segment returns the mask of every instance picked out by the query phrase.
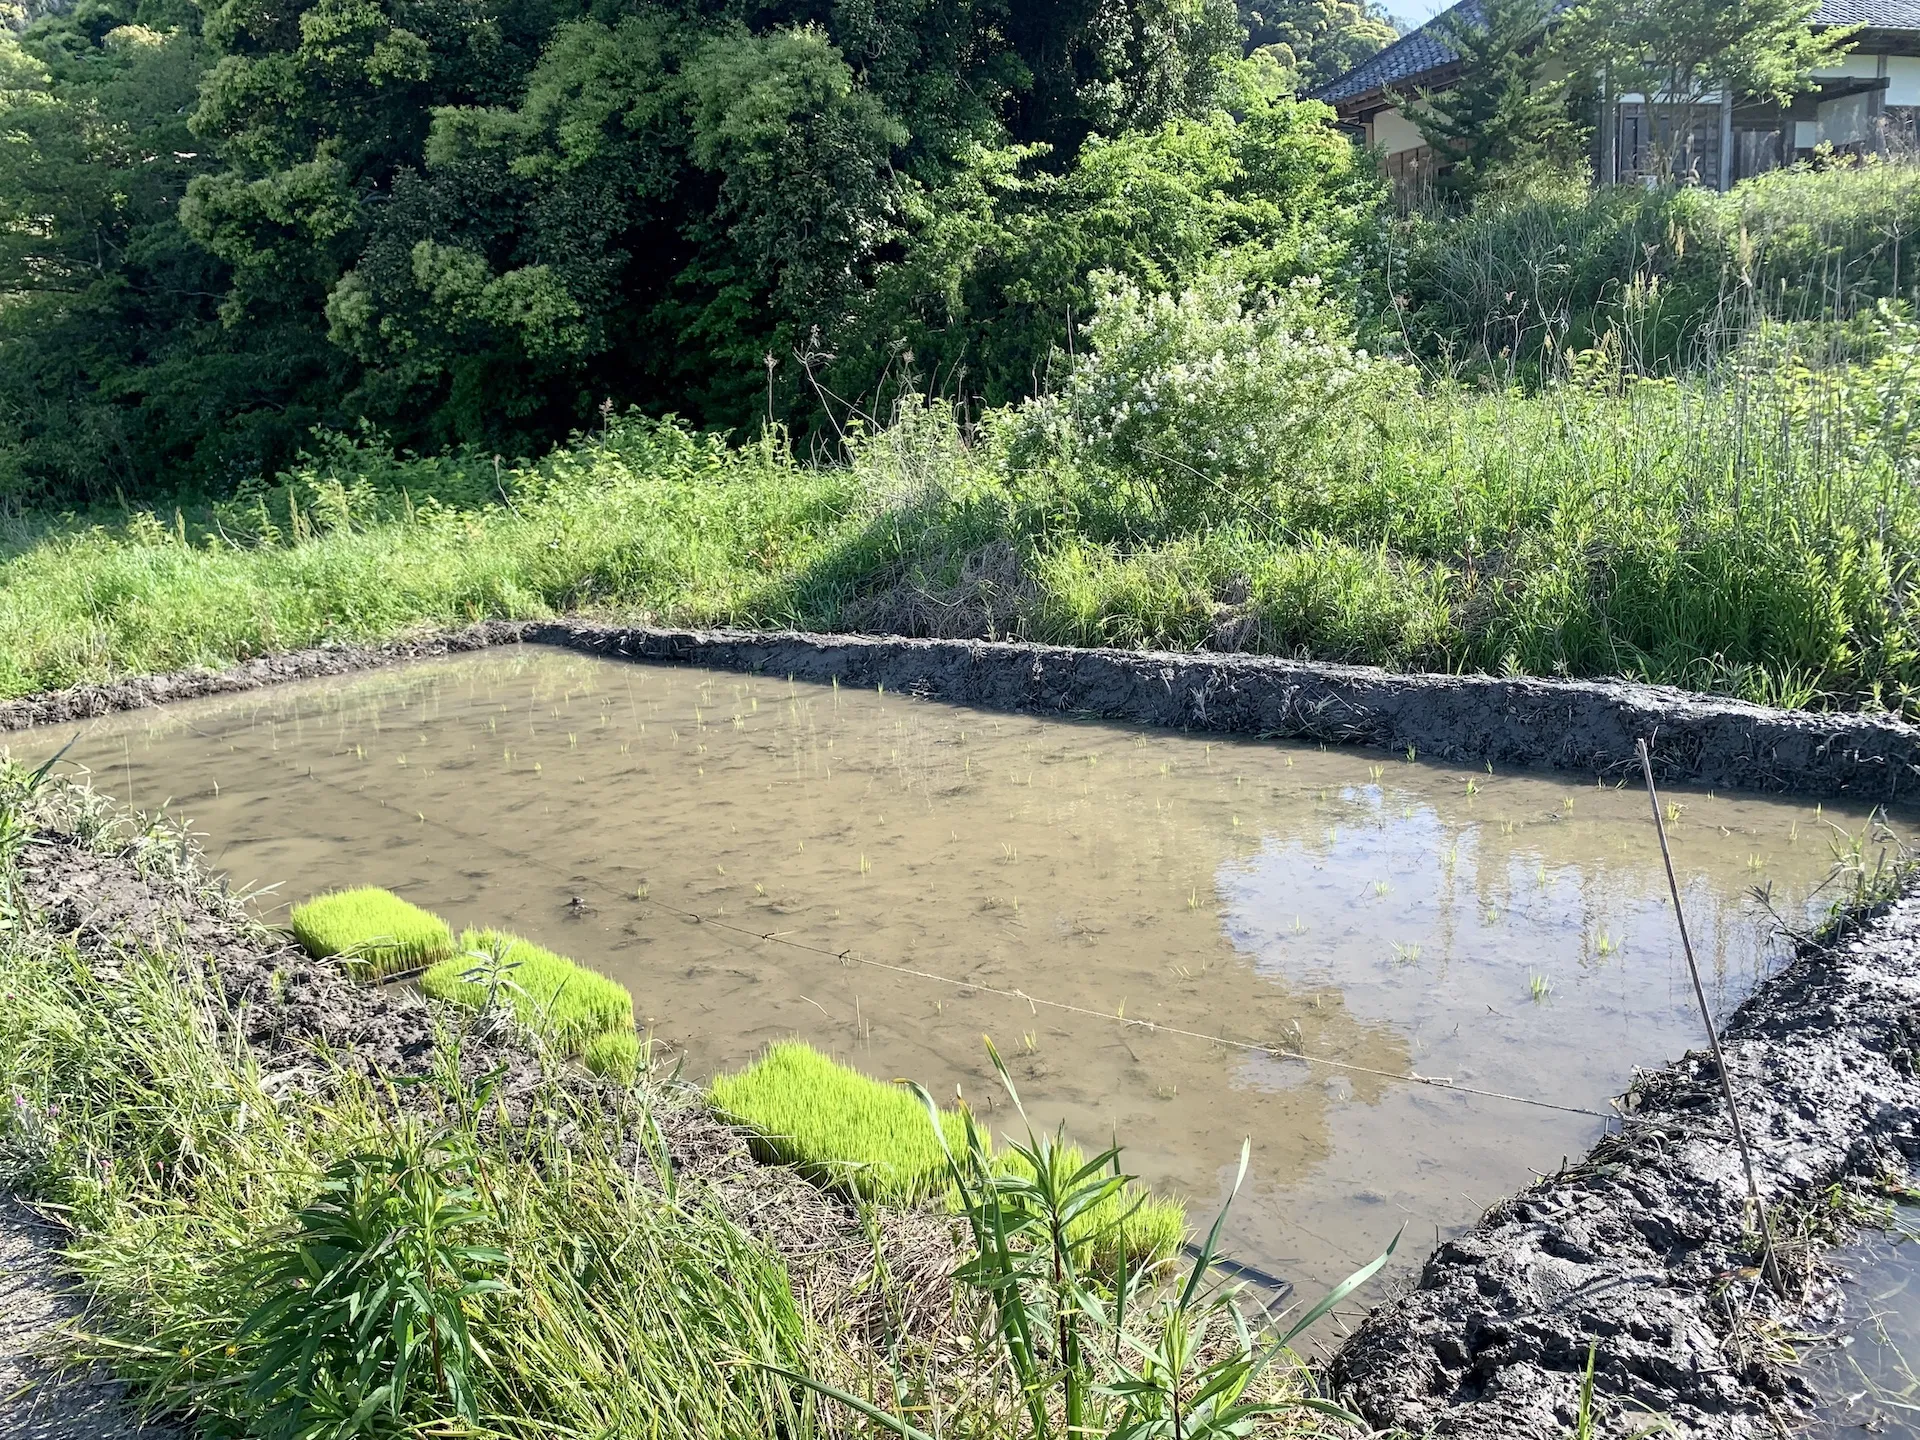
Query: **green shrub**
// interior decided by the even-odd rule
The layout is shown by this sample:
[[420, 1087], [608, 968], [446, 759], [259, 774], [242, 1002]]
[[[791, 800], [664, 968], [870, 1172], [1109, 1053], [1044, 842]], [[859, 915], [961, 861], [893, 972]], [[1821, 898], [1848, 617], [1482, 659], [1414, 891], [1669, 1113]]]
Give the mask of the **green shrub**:
[[[950, 1192], [947, 1156], [931, 1128], [925, 1104], [906, 1088], [878, 1081], [842, 1065], [800, 1040], [777, 1043], [744, 1071], [715, 1078], [710, 1099], [721, 1114], [754, 1132], [764, 1151], [827, 1184], [844, 1187], [867, 1198], [897, 1203], [913, 1203]], [[1077, 1220], [1069, 1238], [1086, 1244], [1095, 1263], [1109, 1269], [1120, 1253], [1135, 1261], [1171, 1254], [1184, 1237], [1185, 1208], [1131, 1187]], [[960, 1111], [940, 1111], [942, 1129], [955, 1156], [966, 1151], [965, 1121]], [[1009, 1155], [995, 1162], [1010, 1169], [1022, 1162]]]
[[429, 969], [421, 979], [421, 988], [434, 998], [474, 1008], [483, 1007], [497, 994], [506, 998], [521, 1021], [564, 1053], [579, 1054], [596, 1036], [633, 1027], [632, 995], [618, 983], [557, 954], [514, 935], [491, 930], [467, 931], [460, 936], [459, 952]]
[[586, 1045], [581, 1055], [582, 1063], [592, 1072], [615, 1080], [624, 1085], [632, 1085], [639, 1072], [642, 1045], [638, 1034], [634, 1030], [622, 1029], [607, 1031], [593, 1037]]
[[292, 909], [288, 923], [303, 948], [316, 958], [340, 957], [364, 977], [376, 979], [430, 965], [452, 953], [453, 935], [445, 920], [377, 887], [363, 887], [320, 895]]

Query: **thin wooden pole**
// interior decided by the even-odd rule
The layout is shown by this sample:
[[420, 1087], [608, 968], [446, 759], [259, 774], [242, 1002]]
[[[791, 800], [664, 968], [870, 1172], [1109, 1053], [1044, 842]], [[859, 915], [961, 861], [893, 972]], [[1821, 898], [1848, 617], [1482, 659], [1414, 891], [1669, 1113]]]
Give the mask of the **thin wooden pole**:
[[1759, 1189], [1753, 1159], [1717, 1031], [1707, 1003], [1684, 914], [1651, 765], [1648, 743], [1642, 738], [1636, 744], [1661, 849], [1683, 950], [1709, 1043], [1717, 1068], [1733, 1133], [1743, 1164], [1749, 1193], [1759, 1219], [1763, 1244], [1763, 1269], [1775, 1290], [1784, 1295], [1785, 1289], [1779, 1273], [1769, 1215]]

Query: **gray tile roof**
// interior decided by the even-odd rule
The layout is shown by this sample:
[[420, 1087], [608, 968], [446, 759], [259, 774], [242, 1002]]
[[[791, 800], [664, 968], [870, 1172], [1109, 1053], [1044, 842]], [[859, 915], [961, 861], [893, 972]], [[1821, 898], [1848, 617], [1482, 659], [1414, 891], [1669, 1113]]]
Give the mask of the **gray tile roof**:
[[[1410, 91], [1425, 77], [1459, 58], [1438, 32], [1441, 22], [1452, 15], [1469, 24], [1480, 24], [1479, 0], [1460, 0], [1454, 6], [1340, 76], [1310, 92], [1311, 97], [1332, 104], [1383, 89], [1398, 88]], [[1920, 0], [1820, 0], [1813, 23], [1824, 26], [1865, 26], [1881, 29], [1920, 31]], [[1561, 0], [1553, 6], [1557, 11], [1573, 0]]]

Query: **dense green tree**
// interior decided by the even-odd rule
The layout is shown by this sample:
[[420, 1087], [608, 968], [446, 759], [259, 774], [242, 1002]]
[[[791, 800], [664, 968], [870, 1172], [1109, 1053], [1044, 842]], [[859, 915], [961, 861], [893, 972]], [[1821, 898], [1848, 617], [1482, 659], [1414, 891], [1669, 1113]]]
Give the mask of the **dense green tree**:
[[1294, 70], [1299, 88], [1305, 91], [1335, 78], [1398, 39], [1394, 24], [1377, 0], [1243, 0], [1239, 11], [1252, 48], [1269, 50], [1276, 59]]
[[1560, 72], [1550, 66], [1545, 43], [1551, 0], [1480, 0], [1471, 13], [1450, 10], [1432, 23], [1459, 59], [1459, 77], [1443, 92], [1421, 92], [1415, 101], [1401, 103], [1446, 168], [1439, 181], [1442, 191], [1464, 201], [1502, 175], [1574, 160], [1579, 146], [1570, 122]]
[[1239, 24], [1227, 0], [277, 0], [81, 0], [0, 38], [0, 492], [79, 499], [184, 483], [218, 491], [283, 463], [316, 429], [372, 425], [408, 448], [472, 445], [523, 454], [592, 421], [607, 402], [676, 411], [703, 425], [812, 424], [827, 392], [930, 368], [998, 400], [1032, 387], [1088, 302], [1088, 272], [1111, 268], [1149, 288], [1176, 284], [1221, 247], [1244, 246], [1251, 270], [1278, 277], [1341, 262], [1378, 187], [1319, 107], [1295, 105], [1244, 81]]

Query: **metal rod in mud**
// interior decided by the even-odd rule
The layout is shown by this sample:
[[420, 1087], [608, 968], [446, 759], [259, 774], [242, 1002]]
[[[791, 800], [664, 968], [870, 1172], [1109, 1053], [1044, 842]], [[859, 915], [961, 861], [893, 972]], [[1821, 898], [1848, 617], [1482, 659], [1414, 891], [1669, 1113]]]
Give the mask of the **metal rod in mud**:
[[1753, 1159], [1717, 1031], [1705, 996], [1685, 917], [1652, 770], [1647, 740], [1638, 738], [1636, 744], [1662, 854], [1684, 954], [1714, 1061], [1717, 1067], [1733, 1134], [1743, 1162], [1748, 1189], [1759, 1219], [1763, 1244], [1763, 1268], [1770, 1283], [1782, 1294], [1786, 1293], [1778, 1269], [1769, 1215], [1759, 1189]]

